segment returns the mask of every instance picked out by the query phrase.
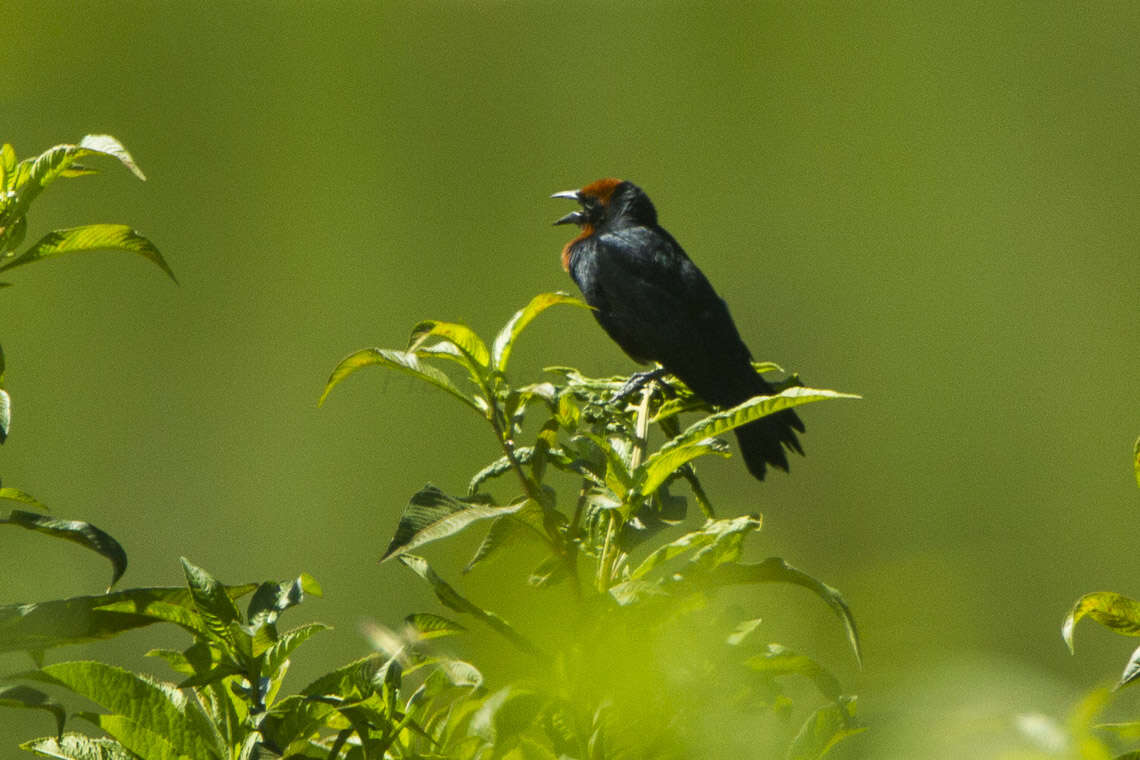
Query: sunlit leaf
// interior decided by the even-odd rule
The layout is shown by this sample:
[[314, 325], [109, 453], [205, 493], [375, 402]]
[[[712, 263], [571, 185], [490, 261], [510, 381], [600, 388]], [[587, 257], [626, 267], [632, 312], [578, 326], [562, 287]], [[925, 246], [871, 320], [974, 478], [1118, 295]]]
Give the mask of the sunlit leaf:
[[120, 250], [139, 254], [158, 266], [176, 283], [176, 277], [154, 244], [129, 226], [117, 224], [93, 224], [49, 232], [22, 254], [0, 266], [0, 271], [4, 271], [43, 259], [69, 253], [102, 250]]
[[353, 353], [342, 360], [333, 371], [319, 400], [318, 405], [323, 404], [331, 390], [347, 377], [361, 368], [371, 366], [379, 366], [404, 372], [444, 390], [483, 416], [486, 415], [475, 402], [458, 388], [445, 373], [434, 367], [423, 364], [415, 354], [396, 350], [373, 348], [367, 348]]
[[319, 632], [331, 630], [331, 626], [316, 622], [301, 625], [282, 634], [274, 644], [266, 651], [264, 673], [271, 674], [276, 672], [297, 647]]
[[762, 622], [760, 618], [751, 619], [743, 621], [736, 626], [731, 634], [726, 639], [726, 643], [733, 646], [739, 646], [746, 640], [758, 629]]
[[197, 611], [202, 618], [208, 630], [218, 639], [232, 645], [234, 641], [233, 633], [230, 627], [231, 622], [241, 622], [241, 616], [224, 586], [206, 571], [182, 557], [180, 559], [189, 589]]
[[6, 390], [0, 388], [0, 444], [4, 443], [9, 433], [11, 422], [11, 401], [10, 396]]
[[20, 510], [13, 510], [6, 519], [0, 520], [0, 524], [4, 523], [11, 524], [73, 542], [97, 553], [108, 559], [112, 566], [111, 587], [117, 582], [127, 568], [127, 556], [119, 543], [108, 534], [87, 522], [63, 520]]
[[147, 179], [123, 145], [115, 138], [109, 135], [97, 135], [93, 134], [84, 136], [79, 143], [79, 148], [85, 151], [111, 156], [117, 159], [142, 181]]
[[820, 708], [810, 715], [795, 738], [787, 754], [787, 760], [816, 760], [827, 755], [834, 746], [846, 738], [865, 731], [866, 727], [859, 724], [855, 714], [856, 697], [843, 697], [840, 701]]
[[29, 494], [16, 488], [4, 487], [0, 487], [0, 499], [11, 500], [33, 508], [49, 511], [47, 506], [40, 502]]
[[[762, 524], [760, 517], [755, 515], [745, 515], [736, 518], [707, 521], [699, 530], [688, 533], [650, 553], [629, 576], [634, 579], [642, 578], [651, 571], [675, 557], [690, 551], [708, 548], [732, 536], [742, 539], [748, 533], [759, 530]], [[725, 561], [735, 561], [738, 557], [739, 551], [732, 555], [723, 555], [710, 563], [710, 567]]]
[[70, 732], [60, 737], [46, 737], [34, 739], [21, 744], [20, 748], [41, 756], [61, 760], [137, 760], [138, 756], [130, 752], [116, 741], [107, 737], [92, 737], [82, 734]]
[[516, 339], [534, 318], [550, 307], [561, 304], [590, 308], [584, 301], [563, 292], [551, 292], [537, 295], [522, 309], [514, 314], [497, 335], [493, 343], [491, 354], [491, 365], [500, 372], [505, 370]]
[[645, 460], [635, 474], [635, 482], [642, 493], [647, 494], [652, 492], [681, 465], [705, 453], [711, 453], [717, 450], [706, 441], [755, 420], [784, 410], [827, 399], [860, 398], [856, 395], [797, 386], [788, 388], [775, 395], [754, 397], [730, 409], [708, 416], [687, 428], [681, 435], [669, 441]]
[[1137, 680], [1140, 676], [1140, 646], [1131, 655], [1115, 688], [1119, 689]]
[[1138, 437], [1134, 444], [1133, 451], [1133, 463], [1137, 484], [1140, 485], [1140, 437]]
[[1071, 652], [1075, 651], [1073, 637], [1073, 631], [1076, 623], [1087, 615], [1117, 633], [1129, 636], [1140, 636], [1140, 602], [1118, 593], [1104, 591], [1086, 594], [1077, 601], [1066, 617], [1062, 629], [1062, 635]]
[[62, 705], [43, 692], [24, 685], [14, 685], [16, 686], [0, 687], [0, 707], [31, 709], [45, 711], [53, 715], [56, 723], [56, 736], [62, 735], [66, 716], [66, 710]]
[[414, 353], [428, 340], [434, 337], [443, 339], [458, 348], [467, 360], [468, 367], [477, 378], [487, 369], [490, 358], [486, 345], [475, 332], [463, 324], [429, 320], [417, 324], [413, 329], [409, 340], [408, 353]]
[[5, 143], [0, 149], [0, 212], [6, 199], [2, 197], [9, 191], [12, 190], [16, 179], [15, 172], [17, 164], [17, 157], [14, 149], [12, 145]]
[[[152, 733], [160, 735], [182, 754], [191, 758], [222, 758], [228, 756], [224, 743], [198, 703], [173, 684], [95, 661], [57, 663], [15, 676], [21, 680], [32, 680], [63, 687], [100, 705], [109, 711]], [[130, 743], [132, 736], [128, 727], [123, 727], [128, 736], [116, 736], [127, 748], [137, 751]]]
[[526, 500], [502, 507], [474, 501], [460, 500], [449, 496], [429, 483], [414, 496], [405, 507], [393, 537], [381, 561], [397, 556], [429, 542], [455, 534], [476, 521], [497, 518], [517, 512], [525, 506]]
[[508, 623], [496, 614], [483, 609], [461, 595], [441, 578], [435, 572], [423, 558], [409, 554], [403, 554], [398, 557], [399, 561], [429, 583], [437, 598], [450, 609], [472, 615], [490, 627], [523, 651], [536, 655], [540, 652], [531, 642], [520, 634]]

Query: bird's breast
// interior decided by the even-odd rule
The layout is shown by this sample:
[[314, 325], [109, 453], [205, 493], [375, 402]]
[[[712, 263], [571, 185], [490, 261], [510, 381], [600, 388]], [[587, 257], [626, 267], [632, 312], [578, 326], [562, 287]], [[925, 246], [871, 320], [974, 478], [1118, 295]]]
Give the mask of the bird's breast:
[[561, 264], [564, 271], [570, 272], [570, 263], [573, 246], [594, 233], [594, 228], [590, 225], [584, 225], [578, 235], [566, 243], [561, 254]]

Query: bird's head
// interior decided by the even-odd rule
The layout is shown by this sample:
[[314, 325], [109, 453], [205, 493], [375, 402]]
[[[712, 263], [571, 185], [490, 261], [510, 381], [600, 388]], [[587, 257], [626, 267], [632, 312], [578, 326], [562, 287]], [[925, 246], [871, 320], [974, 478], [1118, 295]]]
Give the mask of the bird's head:
[[587, 235], [594, 230], [616, 222], [647, 226], [656, 225], [656, 211], [650, 200], [640, 188], [630, 182], [614, 178], [603, 178], [578, 189], [555, 193], [550, 197], [573, 199], [582, 207], [554, 221], [555, 225], [574, 223], [581, 227]]

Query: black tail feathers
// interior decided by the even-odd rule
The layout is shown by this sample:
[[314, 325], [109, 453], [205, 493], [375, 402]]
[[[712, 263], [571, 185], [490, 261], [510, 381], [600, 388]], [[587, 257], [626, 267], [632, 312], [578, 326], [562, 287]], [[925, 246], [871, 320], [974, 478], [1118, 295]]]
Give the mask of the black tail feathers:
[[735, 429], [742, 456], [750, 473], [759, 480], [764, 480], [767, 465], [771, 465], [785, 471], [790, 469], [784, 447], [803, 455], [803, 450], [796, 435], [796, 431], [805, 432], [804, 424], [793, 410], [786, 410], [768, 416]]

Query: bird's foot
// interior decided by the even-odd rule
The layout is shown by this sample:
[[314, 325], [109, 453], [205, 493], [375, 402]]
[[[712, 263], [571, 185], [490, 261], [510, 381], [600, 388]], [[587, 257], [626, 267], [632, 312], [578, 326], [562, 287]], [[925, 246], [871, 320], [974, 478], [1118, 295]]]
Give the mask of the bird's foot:
[[612, 397], [611, 403], [618, 404], [639, 391], [648, 384], [659, 381], [662, 386], [668, 386], [660, 380], [667, 372], [662, 366], [653, 370], [643, 371], [632, 374], [616, 395]]

